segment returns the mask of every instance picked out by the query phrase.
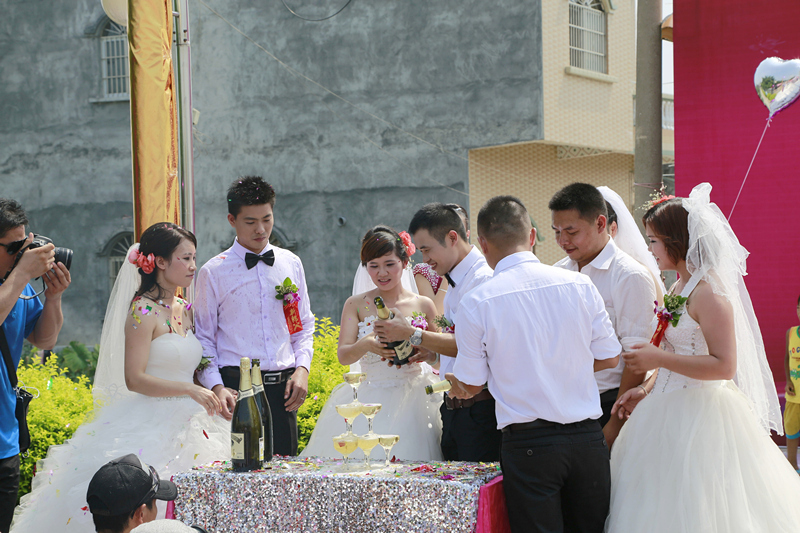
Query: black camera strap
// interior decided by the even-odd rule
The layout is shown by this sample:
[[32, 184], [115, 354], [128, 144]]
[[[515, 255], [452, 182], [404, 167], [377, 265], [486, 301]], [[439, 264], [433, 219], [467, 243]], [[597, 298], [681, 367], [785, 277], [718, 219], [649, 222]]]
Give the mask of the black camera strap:
[[9, 379], [13, 389], [17, 387], [18, 380], [15, 366], [13, 364], [9, 347], [4, 329], [0, 323], [0, 350], [2, 351]]

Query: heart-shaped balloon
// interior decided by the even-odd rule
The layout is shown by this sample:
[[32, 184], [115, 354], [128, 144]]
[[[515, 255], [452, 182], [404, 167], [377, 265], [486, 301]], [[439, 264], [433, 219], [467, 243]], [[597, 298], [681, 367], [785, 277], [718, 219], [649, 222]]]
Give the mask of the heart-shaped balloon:
[[786, 60], [775, 57], [770, 57], [761, 62], [755, 71], [754, 82], [756, 91], [760, 99], [768, 109], [770, 118], [793, 104], [800, 94], [800, 59]]

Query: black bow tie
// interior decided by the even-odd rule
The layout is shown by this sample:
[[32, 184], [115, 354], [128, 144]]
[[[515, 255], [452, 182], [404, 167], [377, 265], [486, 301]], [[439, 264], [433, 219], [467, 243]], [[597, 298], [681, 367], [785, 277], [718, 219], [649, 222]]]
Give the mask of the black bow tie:
[[450, 287], [455, 287], [456, 285], [456, 284], [452, 279], [449, 274], [450, 273], [446, 273], [444, 276], [447, 280]]
[[261, 255], [256, 254], [252, 253], [246, 253], [245, 258], [245, 262], [248, 270], [253, 268], [259, 261], [263, 261], [267, 266], [273, 266], [275, 260], [274, 251], [269, 249], [267, 252]]

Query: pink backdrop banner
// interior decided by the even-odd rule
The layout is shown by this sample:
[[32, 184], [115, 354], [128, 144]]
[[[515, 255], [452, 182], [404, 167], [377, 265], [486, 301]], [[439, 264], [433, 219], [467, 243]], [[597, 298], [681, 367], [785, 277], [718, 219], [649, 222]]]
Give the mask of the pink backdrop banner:
[[[711, 198], [725, 214], [729, 213], [763, 131], [769, 112], [759, 99], [754, 88], [754, 73], [760, 62], [772, 55], [786, 60], [800, 57], [800, 1], [780, 0], [766, 4], [749, 0], [674, 0], [675, 137], [676, 195], [686, 196], [696, 184], [707, 181], [713, 185]], [[797, 148], [800, 128], [800, 108], [799, 104], [789, 107], [774, 117], [761, 146], [730, 222], [742, 245], [750, 251], [746, 281], [760, 325], [769, 361], [781, 396], [785, 380], [783, 364], [786, 329], [797, 324], [796, 307], [800, 289], [800, 198], [800, 152]]]

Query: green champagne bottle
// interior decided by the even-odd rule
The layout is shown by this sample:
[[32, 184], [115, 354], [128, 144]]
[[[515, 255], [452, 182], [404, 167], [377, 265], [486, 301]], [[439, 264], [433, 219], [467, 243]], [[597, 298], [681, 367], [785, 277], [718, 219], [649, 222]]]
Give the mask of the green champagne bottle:
[[[404, 340], [387, 343], [384, 343], [386, 347], [395, 350], [395, 355], [392, 361], [394, 365], [401, 366], [408, 363], [408, 359], [413, 353], [413, 347], [408, 340]], [[376, 296], [374, 301], [379, 319], [390, 319], [394, 317], [394, 315], [385, 305], [383, 300], [380, 296]]]
[[254, 396], [254, 392], [251, 382], [251, 363], [249, 358], [243, 356], [240, 361], [240, 380], [238, 396], [231, 423], [231, 446], [233, 471], [242, 472], [256, 470], [261, 468], [264, 454], [264, 431], [261, 414]]
[[258, 405], [261, 414], [264, 431], [264, 450], [263, 461], [266, 462], [270, 461], [273, 455], [273, 430], [271, 413], [269, 403], [263, 385], [259, 359], [252, 359], [252, 381], [255, 401]]

